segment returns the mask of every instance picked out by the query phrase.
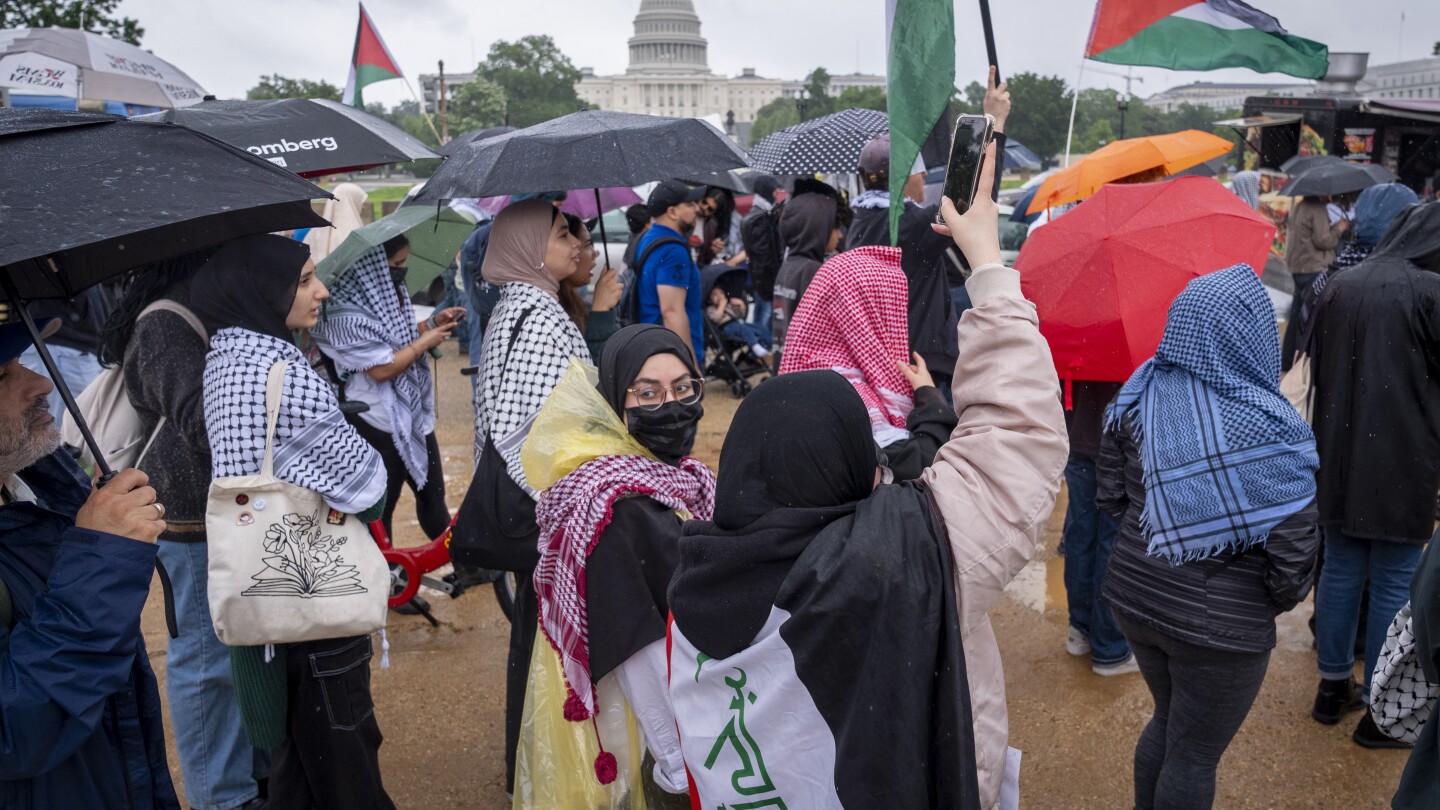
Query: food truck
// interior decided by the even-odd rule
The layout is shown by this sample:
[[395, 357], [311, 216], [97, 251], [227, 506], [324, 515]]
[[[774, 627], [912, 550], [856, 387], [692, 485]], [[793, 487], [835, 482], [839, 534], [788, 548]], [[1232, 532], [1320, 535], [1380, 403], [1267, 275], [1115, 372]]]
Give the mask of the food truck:
[[1334, 155], [1351, 162], [1381, 165], [1397, 175], [1399, 181], [1421, 194], [1434, 191], [1430, 182], [1440, 167], [1440, 100], [1410, 99], [1370, 99], [1346, 96], [1315, 95], [1311, 96], [1255, 96], [1246, 99], [1242, 118], [1215, 122], [1236, 129], [1246, 144], [1243, 167], [1261, 172], [1261, 212], [1276, 222], [1278, 231], [1274, 253], [1284, 256], [1284, 221], [1292, 199], [1280, 193], [1289, 177], [1282, 167], [1295, 156]]

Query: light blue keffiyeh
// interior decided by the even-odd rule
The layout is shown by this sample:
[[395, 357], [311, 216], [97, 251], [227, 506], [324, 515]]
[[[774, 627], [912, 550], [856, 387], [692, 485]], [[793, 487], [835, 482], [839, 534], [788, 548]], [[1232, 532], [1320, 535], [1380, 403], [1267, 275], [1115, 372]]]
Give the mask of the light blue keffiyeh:
[[1107, 412], [1106, 430], [1117, 430], [1133, 409], [1139, 444], [1146, 500], [1141, 520], [1151, 555], [1164, 557], [1177, 565], [1228, 551], [1243, 551], [1265, 541], [1271, 529], [1314, 499], [1318, 458], [1311, 428], [1279, 391], [1280, 347], [1271, 304], [1253, 268], [1243, 264], [1193, 279], [1171, 305], [1163, 339], [1154, 357], [1134, 373]]

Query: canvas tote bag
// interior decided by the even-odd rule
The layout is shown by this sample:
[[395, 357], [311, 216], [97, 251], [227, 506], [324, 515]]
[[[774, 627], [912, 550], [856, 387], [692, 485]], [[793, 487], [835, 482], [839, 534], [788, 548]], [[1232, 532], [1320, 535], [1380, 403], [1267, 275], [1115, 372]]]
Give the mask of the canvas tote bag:
[[221, 642], [234, 647], [299, 642], [370, 634], [386, 625], [389, 569], [367, 526], [356, 517], [330, 509], [319, 493], [284, 482], [274, 476], [273, 445], [283, 381], [289, 361], [279, 361], [270, 370], [266, 393], [267, 431], [263, 463], [258, 475], [215, 478], [209, 490], [206, 521], [209, 548], [208, 599], [213, 623]]

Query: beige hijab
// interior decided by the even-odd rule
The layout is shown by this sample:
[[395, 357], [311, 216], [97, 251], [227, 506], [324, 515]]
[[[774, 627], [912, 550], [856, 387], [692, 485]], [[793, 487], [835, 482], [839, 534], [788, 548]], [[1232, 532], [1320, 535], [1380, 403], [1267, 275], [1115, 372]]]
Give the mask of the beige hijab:
[[556, 296], [559, 289], [559, 280], [543, 265], [553, 221], [558, 213], [550, 201], [535, 199], [512, 204], [501, 211], [494, 220], [482, 269], [482, 277], [486, 282], [497, 285], [513, 282], [529, 284]]
[[317, 263], [339, 247], [350, 234], [363, 225], [362, 210], [368, 199], [366, 192], [357, 185], [350, 183], [342, 183], [333, 189], [334, 199], [325, 202], [322, 216], [332, 224], [329, 228], [312, 228], [303, 242], [311, 248], [311, 257]]

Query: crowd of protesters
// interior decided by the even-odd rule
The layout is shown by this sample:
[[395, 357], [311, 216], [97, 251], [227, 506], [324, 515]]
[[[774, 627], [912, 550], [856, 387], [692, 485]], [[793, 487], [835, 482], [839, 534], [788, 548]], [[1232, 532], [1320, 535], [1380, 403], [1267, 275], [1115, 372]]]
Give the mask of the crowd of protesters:
[[[1256, 270], [1241, 264], [1195, 278], [1171, 304], [1159, 350], [1123, 384], [1077, 382], [1067, 411], [1035, 308], [1000, 255], [997, 205], [983, 191], [968, 210], [917, 204], [919, 165], [900, 200], [892, 199], [888, 137], [861, 151], [855, 200], [819, 180], [761, 178], [744, 218], [731, 192], [666, 179], [632, 210], [624, 268], [599, 267], [588, 224], [559, 210], [563, 192], [522, 196], [475, 229], [458, 255], [465, 302], [418, 319], [405, 286], [408, 244], [402, 236], [367, 251], [325, 285], [314, 267], [360, 225], [361, 190], [341, 185], [325, 210], [335, 229], [242, 238], [140, 271], [97, 319], [87, 299], [40, 327], [83, 333], [98, 363], [116, 365], [149, 441], [136, 466], [93, 488], [58, 441], [48, 381], [19, 364], [31, 341], [18, 325], [0, 325], [0, 807], [179, 807], [166, 759], [157, 686], [138, 624], [157, 555], [170, 575], [179, 635], [170, 640], [165, 685], [186, 794], [192, 808], [389, 808], [370, 684], [370, 634], [257, 646], [222, 645], [210, 612], [207, 495], [215, 479], [266, 474], [319, 495], [335, 519], [391, 524], [402, 489], [411, 488], [420, 529], [431, 540], [450, 530], [429, 351], [464, 329], [474, 373], [474, 470], [450, 543], [458, 575], [513, 581], [505, 699], [505, 780], [519, 807], [644, 806], [1014, 807], [1017, 794], [1000, 649], [989, 608], [1036, 552], [1064, 479], [1069, 493], [1063, 535], [1069, 630], [1063, 647], [1104, 677], [1139, 673], [1154, 709], [1133, 750], [1136, 808], [1212, 807], [1221, 757], [1252, 709], [1276, 644], [1276, 618], [1315, 592], [1318, 686], [1311, 717], [1328, 725], [1364, 708], [1352, 738], [1363, 747], [1410, 747], [1383, 729], [1386, 707], [1371, 687], [1393, 619], [1409, 606], [1420, 671], [1440, 683], [1440, 556], [1432, 544], [1440, 471], [1440, 206], [1393, 184], [1368, 190], [1335, 220], [1322, 199], [1293, 209], [1288, 244], [1296, 301], [1285, 346]], [[692, 457], [712, 358], [731, 344], [770, 378], [739, 404], [716, 472]], [[1393, 806], [1405, 809], [1440, 805], [1440, 730], [1422, 726]], [[1281, 369], [1303, 356], [1313, 378], [1313, 426], [1280, 391]], [[986, 192], [996, 184], [1010, 95], [992, 80], [985, 102], [999, 134], [979, 181]], [[541, 438], [571, 450], [542, 469], [534, 459]], [[950, 266], [969, 268], [963, 303], [953, 300]], [[889, 241], [890, 207], [901, 206], [898, 247]], [[1363, 600], [1362, 680], [1353, 680]], [[737, 289], [719, 280], [738, 267], [749, 282]]]

